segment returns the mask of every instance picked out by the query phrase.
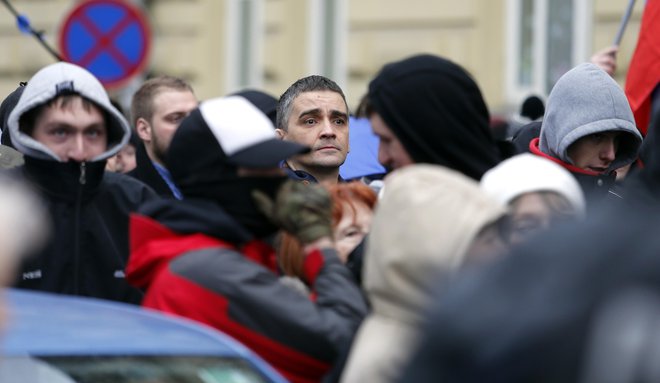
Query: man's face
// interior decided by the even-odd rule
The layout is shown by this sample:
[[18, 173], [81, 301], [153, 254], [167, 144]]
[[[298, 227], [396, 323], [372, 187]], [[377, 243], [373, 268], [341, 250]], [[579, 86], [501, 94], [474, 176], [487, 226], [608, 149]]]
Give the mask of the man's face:
[[32, 137], [50, 149], [64, 162], [73, 161], [79, 162], [88, 161], [104, 153], [107, 149], [107, 128], [103, 113], [98, 107], [92, 105], [86, 110], [80, 97], [73, 97], [65, 107], [56, 102], [46, 107], [36, 119], [34, 128], [32, 132]]
[[379, 114], [373, 113], [370, 118], [371, 127], [375, 135], [379, 137], [378, 161], [384, 166], [389, 169], [397, 169], [414, 163], [414, 162], [400, 141], [386, 124]]
[[616, 157], [621, 132], [611, 131], [588, 135], [581, 138], [569, 146], [567, 153], [576, 167], [587, 170], [599, 173], [605, 173]]
[[115, 156], [108, 158], [106, 165], [106, 170], [119, 173], [128, 173], [136, 167], [136, 149], [133, 145], [129, 143], [120, 150]]
[[317, 168], [338, 168], [345, 161], [349, 148], [348, 111], [345, 103], [340, 94], [332, 91], [313, 91], [300, 94], [294, 99], [288, 121], [286, 131], [278, 129], [278, 133], [283, 139], [312, 147], [310, 153], [291, 158], [288, 162], [296, 169], [307, 170]]
[[164, 89], [157, 93], [153, 100], [153, 114], [150, 122], [140, 117], [136, 122], [136, 129], [140, 137], [143, 141], [150, 157], [153, 160], [163, 165], [166, 152], [171, 142], [173, 135], [183, 119], [193, 110], [197, 107], [198, 102], [195, 96], [192, 92], [169, 89]]

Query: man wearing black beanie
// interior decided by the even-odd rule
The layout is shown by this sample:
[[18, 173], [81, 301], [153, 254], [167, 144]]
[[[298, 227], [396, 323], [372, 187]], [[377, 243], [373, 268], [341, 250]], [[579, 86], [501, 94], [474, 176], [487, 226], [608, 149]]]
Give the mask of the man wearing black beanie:
[[423, 54], [385, 65], [378, 75], [369, 84], [368, 100], [369, 104], [368, 112], [374, 133], [380, 138], [379, 161], [392, 170], [413, 163], [429, 163], [449, 167], [477, 180], [488, 170], [500, 161], [500, 154], [488, 126], [489, 114], [478, 86], [469, 74], [457, 64], [438, 56]]

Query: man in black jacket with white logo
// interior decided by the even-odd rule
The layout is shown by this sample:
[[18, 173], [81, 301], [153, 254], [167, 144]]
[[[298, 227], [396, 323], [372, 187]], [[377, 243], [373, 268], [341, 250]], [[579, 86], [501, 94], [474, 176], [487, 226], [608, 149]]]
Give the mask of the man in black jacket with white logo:
[[56, 63], [43, 68], [32, 77], [8, 119], [8, 127], [15, 147], [25, 155], [25, 165], [15, 170], [34, 186], [47, 203], [53, 228], [53, 234], [44, 250], [25, 260], [17, 279], [17, 287], [60, 293], [95, 297], [135, 303], [141, 300], [141, 292], [125, 283], [124, 272], [128, 256], [128, 215], [146, 200], [157, 197], [152, 190], [140, 182], [124, 175], [104, 172], [106, 159], [117, 153], [129, 141], [130, 129], [124, 117], [112, 106], [102, 85], [92, 74], [80, 67], [66, 63]]

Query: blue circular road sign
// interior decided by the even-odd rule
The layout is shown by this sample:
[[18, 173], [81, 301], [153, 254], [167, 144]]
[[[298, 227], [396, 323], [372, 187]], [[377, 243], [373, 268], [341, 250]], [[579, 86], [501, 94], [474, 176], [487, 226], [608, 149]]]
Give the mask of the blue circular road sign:
[[61, 29], [59, 38], [62, 55], [65, 60], [84, 67], [94, 74], [106, 87], [117, 87], [140, 72], [146, 64], [151, 42], [150, 30], [146, 20], [141, 10], [125, 1], [117, 0], [88, 0], [80, 3], [72, 10], [66, 18]]

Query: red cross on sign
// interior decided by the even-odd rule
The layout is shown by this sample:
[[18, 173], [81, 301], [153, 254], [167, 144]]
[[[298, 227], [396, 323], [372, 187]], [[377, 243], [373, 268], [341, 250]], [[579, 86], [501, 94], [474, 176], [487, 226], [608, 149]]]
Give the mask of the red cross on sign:
[[86, 0], [75, 6], [65, 19], [59, 35], [60, 45], [63, 57], [67, 61], [84, 67], [94, 74], [106, 87], [117, 87], [140, 72], [146, 64], [150, 47], [150, 29], [141, 10], [126, 1], [118, 0]]

